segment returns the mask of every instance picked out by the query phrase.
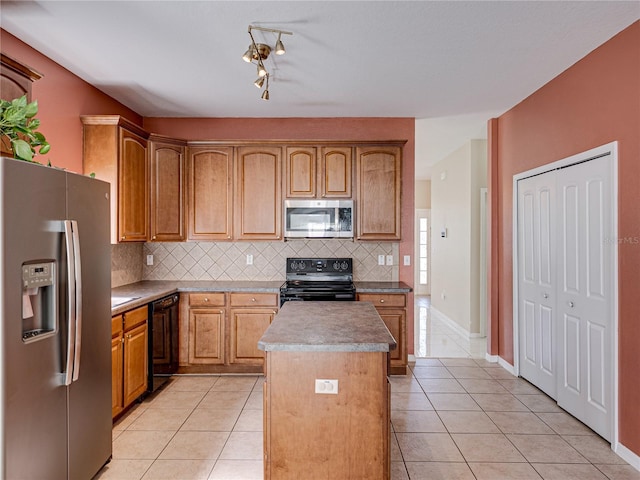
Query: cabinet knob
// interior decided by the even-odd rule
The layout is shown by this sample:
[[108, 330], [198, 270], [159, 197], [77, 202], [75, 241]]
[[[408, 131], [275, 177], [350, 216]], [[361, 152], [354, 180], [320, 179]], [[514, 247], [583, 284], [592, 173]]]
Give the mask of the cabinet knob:
[[231, 235], [228, 235], [227, 238], [230, 239], [231, 239]]
[[380, 303], [384, 303], [386, 301], [384, 299], [380, 299]]
[[121, 236], [121, 240], [125, 240], [126, 238], [126, 236]]
[[156, 235], [153, 235], [152, 238], [152, 240], [156, 240]]
[[205, 303], [206, 302], [209, 302], [209, 299], [208, 298], [204, 298]]
[[570, 301], [569, 303], [569, 307], [573, 308], [574, 306], [574, 302]]
[[252, 298], [252, 302], [256, 302], [256, 299], [254, 298]]
[[548, 294], [547, 293], [543, 293], [542, 297], [546, 299], [547, 297], [548, 299]]

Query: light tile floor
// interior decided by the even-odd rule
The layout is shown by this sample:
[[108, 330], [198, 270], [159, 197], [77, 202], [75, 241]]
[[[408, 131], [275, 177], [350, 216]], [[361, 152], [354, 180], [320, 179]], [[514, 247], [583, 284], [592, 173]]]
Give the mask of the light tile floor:
[[[431, 318], [429, 297], [416, 297], [417, 342], [416, 353], [420, 358], [412, 365], [408, 376], [391, 376], [392, 480], [441, 480], [593, 479], [640, 480], [640, 474], [611, 451], [609, 444], [557, 406], [553, 400], [524, 380], [516, 378], [499, 366], [484, 361], [485, 339], [465, 340], [446, 324]], [[262, 376], [176, 376], [163, 388], [139, 404], [115, 424], [113, 430], [113, 460], [97, 475], [95, 480], [207, 480], [262, 480]]]

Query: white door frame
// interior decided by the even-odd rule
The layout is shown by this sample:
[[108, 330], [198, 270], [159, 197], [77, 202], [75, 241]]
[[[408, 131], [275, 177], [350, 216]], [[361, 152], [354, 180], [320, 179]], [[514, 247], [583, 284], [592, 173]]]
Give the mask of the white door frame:
[[[519, 328], [518, 307], [519, 303], [518, 292], [518, 234], [517, 230], [518, 222], [518, 189], [517, 182], [522, 179], [560, 168], [584, 162], [603, 155], [610, 154], [612, 162], [612, 216], [613, 232], [618, 233], [618, 143], [615, 141], [575, 155], [517, 174], [513, 176], [512, 205], [512, 232], [513, 270], [512, 277], [513, 299], [512, 308], [513, 328], [514, 374], [519, 376]], [[612, 448], [615, 452], [621, 446], [618, 441], [618, 300], [618, 248], [616, 238], [606, 240], [613, 242], [612, 249], [613, 263], [611, 272], [613, 289], [611, 302], [612, 328], [613, 382], [612, 421]]]
[[480, 337], [487, 337], [487, 232], [488, 220], [487, 216], [488, 194], [488, 188], [484, 187], [480, 189], [480, 277], [479, 281], [480, 289], [480, 313], [479, 311], [480, 324], [479, 333]]

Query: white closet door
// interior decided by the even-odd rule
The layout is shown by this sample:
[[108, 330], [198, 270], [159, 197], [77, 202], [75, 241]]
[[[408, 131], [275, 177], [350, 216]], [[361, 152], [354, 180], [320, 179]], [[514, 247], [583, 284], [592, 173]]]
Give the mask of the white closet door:
[[589, 426], [607, 440], [611, 440], [612, 428], [611, 412], [613, 395], [613, 364], [611, 303], [612, 297], [611, 271], [612, 267], [611, 245], [607, 242], [607, 238], [613, 238], [611, 213], [612, 201], [610, 170], [610, 155], [566, 168], [557, 171], [558, 212], [558, 245], [557, 252], [559, 272], [557, 308], [560, 354], [558, 360], [559, 377], [557, 399], [559, 405]]
[[520, 375], [530, 381], [552, 397], [556, 398], [556, 355], [557, 349], [554, 305], [556, 301], [555, 220], [555, 172], [553, 171], [518, 181], [518, 257], [519, 339]]

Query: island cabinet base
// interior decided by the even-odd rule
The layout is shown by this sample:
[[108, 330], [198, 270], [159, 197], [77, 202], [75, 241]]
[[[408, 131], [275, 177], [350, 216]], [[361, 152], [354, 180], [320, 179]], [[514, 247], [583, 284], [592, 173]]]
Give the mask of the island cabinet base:
[[[295, 480], [386, 479], [390, 479], [390, 389], [388, 381], [388, 352], [266, 351], [266, 380], [264, 386], [264, 480]], [[316, 379], [338, 380], [338, 393], [315, 393]]]

